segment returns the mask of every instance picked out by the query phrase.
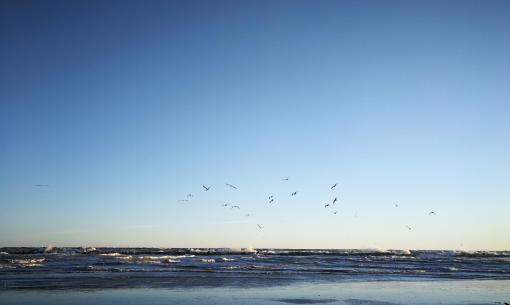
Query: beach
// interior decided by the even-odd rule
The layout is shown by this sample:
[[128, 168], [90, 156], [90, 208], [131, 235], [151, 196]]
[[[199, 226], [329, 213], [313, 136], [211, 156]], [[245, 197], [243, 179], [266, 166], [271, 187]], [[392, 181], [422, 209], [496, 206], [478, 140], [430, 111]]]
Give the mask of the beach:
[[164, 304], [311, 304], [380, 305], [403, 304], [450, 304], [454, 305], [491, 304], [498, 302], [507, 302], [510, 295], [510, 253], [506, 251], [450, 251], [347, 249], [237, 249], [215, 248], [96, 248], [2, 248], [0, 259], [0, 304], [22, 304], [29, 305], [92, 304], [96, 305], [117, 304], [149, 305]]
[[160, 305], [171, 304], [194, 305], [217, 305], [240, 304], [251, 305], [272, 304], [276, 305], [293, 304], [328, 304], [351, 305], [381, 305], [404, 304], [421, 305], [430, 304], [455, 305], [492, 304], [499, 302], [508, 301], [510, 294], [510, 280], [449, 280], [447, 281], [384, 281], [317, 284], [295, 284], [271, 287], [260, 287], [244, 288], [222, 287], [210, 288], [204, 287], [182, 288], [151, 288], [117, 289], [39, 290], [12, 290], [0, 292], [0, 304], [21, 305], [62, 305], [66, 304], [83, 305], [87, 304], [100, 305]]

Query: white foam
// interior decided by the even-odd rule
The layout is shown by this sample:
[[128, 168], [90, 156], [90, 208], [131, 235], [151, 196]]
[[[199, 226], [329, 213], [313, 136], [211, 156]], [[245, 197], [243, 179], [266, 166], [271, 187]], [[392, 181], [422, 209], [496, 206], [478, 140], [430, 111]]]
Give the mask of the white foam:
[[11, 261], [12, 264], [16, 264], [22, 267], [37, 267], [42, 266], [42, 262], [46, 261], [45, 260], [45, 258], [41, 258], [37, 259], [33, 258], [35, 259], [15, 259], [11, 260]]
[[221, 260], [222, 261], [226, 261], [224, 262], [229, 261], [235, 261], [236, 259], [222, 257]]
[[124, 256], [126, 255], [122, 254], [116, 252], [114, 253], [103, 253], [98, 255], [105, 256], [110, 256], [114, 257], [119, 256]]
[[82, 247], [84, 253], [92, 252], [98, 250], [94, 247]]
[[49, 245], [45, 248], [44, 253], [52, 252], [52, 251], [56, 248], [51, 245]]

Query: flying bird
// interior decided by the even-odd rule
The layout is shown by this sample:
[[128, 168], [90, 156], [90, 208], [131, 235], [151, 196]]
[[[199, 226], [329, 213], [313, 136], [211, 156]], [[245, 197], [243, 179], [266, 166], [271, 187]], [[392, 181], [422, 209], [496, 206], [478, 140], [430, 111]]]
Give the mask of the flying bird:
[[270, 203], [274, 202], [274, 199], [272, 199], [268, 202]]
[[433, 211], [432, 211], [427, 214], [431, 215], [435, 215], [437, 214]]
[[273, 195], [272, 195], [267, 198], [270, 199], [271, 199], [275, 196]]
[[339, 211], [334, 211], [333, 214], [337, 214], [338, 212]]
[[259, 224], [257, 224], [257, 225], [259, 229], [263, 229], [265, 227]]
[[194, 195], [190, 193], [186, 195], [188, 196], [186, 197], [190, 198], [194, 197]]
[[237, 205], [235, 205], [230, 208], [235, 208], [239, 209], [241, 208]]
[[226, 185], [234, 189], [239, 189], [237, 187], [231, 184], [227, 183], [225, 183]]
[[285, 178], [280, 180], [284, 181], [288, 181], [290, 179], [288, 178]]
[[399, 204], [395, 203], [394, 204], [395, 207], [399, 207]]
[[328, 203], [329, 204], [325, 204], [324, 207], [326, 208], [331, 205]]
[[291, 196], [293, 196], [297, 195], [297, 191], [296, 191], [292, 193]]
[[337, 186], [337, 183], [336, 183], [330, 188], [333, 189]]
[[212, 186], [207, 187], [204, 185], [201, 186], [203, 187], [205, 191], [209, 191]]
[[334, 206], [337, 201], [337, 197], [335, 197], [333, 201], [333, 204]]
[[406, 225], [405, 227], [409, 230], [412, 230], [413, 228], [409, 226]]
[[227, 203], [223, 204], [222, 206], [226, 207], [230, 205]]

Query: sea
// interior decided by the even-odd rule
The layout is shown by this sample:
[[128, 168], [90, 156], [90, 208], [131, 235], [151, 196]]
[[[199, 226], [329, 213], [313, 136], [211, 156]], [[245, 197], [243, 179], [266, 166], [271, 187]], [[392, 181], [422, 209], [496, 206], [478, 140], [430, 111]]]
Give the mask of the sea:
[[68, 247], [0, 247], [0, 304], [150, 304], [309, 304], [330, 303], [354, 305], [424, 304], [503, 304], [510, 301], [510, 251], [402, 250], [355, 249], [240, 249], [212, 248], [152, 248]]

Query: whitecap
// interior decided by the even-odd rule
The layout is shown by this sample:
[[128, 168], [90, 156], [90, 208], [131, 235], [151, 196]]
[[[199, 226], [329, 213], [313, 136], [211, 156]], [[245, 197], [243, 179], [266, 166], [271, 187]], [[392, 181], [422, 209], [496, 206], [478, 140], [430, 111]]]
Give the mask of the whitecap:
[[15, 264], [21, 267], [36, 267], [43, 266], [42, 263], [43, 262], [45, 261], [45, 258], [37, 258], [39, 259], [33, 258], [35, 259], [14, 259], [10, 261], [13, 264]]
[[114, 253], [102, 253], [98, 255], [103, 256], [108, 256], [113, 257], [120, 256], [124, 256], [126, 255], [122, 254], [116, 252]]
[[236, 259], [230, 258], [223, 257], [219, 260], [226, 262], [229, 261], [236, 261]]

